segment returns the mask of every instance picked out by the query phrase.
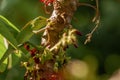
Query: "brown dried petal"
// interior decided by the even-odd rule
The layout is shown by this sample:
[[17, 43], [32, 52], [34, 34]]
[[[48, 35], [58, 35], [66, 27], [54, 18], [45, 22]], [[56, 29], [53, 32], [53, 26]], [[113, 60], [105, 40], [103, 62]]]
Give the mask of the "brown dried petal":
[[82, 33], [80, 31], [76, 30], [75, 32], [77, 35], [82, 36]]
[[24, 48], [29, 51], [30, 50], [30, 46], [28, 44], [24, 44]]
[[75, 43], [73, 43], [74, 47], [77, 48], [78, 48], [78, 45]]

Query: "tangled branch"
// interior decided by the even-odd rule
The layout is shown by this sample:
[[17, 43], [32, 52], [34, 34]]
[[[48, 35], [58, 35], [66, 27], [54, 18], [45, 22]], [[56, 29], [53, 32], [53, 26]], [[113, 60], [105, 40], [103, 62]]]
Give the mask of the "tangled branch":
[[[97, 29], [99, 22], [99, 13], [98, 4], [98, 0], [96, 0], [96, 6], [91, 5], [86, 3], [79, 3], [78, 0], [41, 0], [41, 2], [45, 3], [45, 6], [52, 5], [53, 5], [53, 11], [50, 17], [47, 21], [48, 22], [46, 26], [43, 28], [39, 30], [35, 31], [32, 32], [36, 33], [43, 32], [43, 34], [41, 40], [41, 45], [45, 48], [39, 49], [41, 50], [35, 49], [29, 49], [28, 45], [25, 45], [25, 47], [31, 54], [31, 56], [35, 63], [33, 64], [32, 62], [32, 69], [30, 63], [23, 63], [27, 70], [25, 76], [25, 80], [62, 80], [64, 79], [60, 78], [62, 76], [56, 72], [56, 71], [60, 70], [60, 66], [62, 66], [63, 67], [68, 59], [68, 57], [66, 57], [65, 52], [66, 48], [68, 48], [68, 45], [72, 44], [76, 47], [78, 47], [77, 42], [76, 34], [81, 36], [81, 34], [76, 28], [75, 30], [71, 24], [72, 19], [75, 11], [76, 11], [79, 6], [88, 6], [93, 8], [96, 12], [96, 14], [92, 21], [95, 22], [96, 25], [94, 29], [88, 34], [87, 33], [87, 38], [85, 42], [85, 44], [88, 42], [90, 42], [93, 32]], [[51, 78], [55, 78], [56, 79], [51, 79]]]

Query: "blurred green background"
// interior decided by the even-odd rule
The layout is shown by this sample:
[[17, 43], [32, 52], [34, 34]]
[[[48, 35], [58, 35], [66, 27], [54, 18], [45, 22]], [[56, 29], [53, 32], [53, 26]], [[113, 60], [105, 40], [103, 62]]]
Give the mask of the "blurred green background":
[[[75, 28], [79, 29], [83, 36], [81, 37], [78, 36], [78, 40], [79, 48], [74, 48], [74, 46], [70, 46], [68, 50], [67, 49], [68, 56], [71, 56], [72, 58], [71, 64], [67, 64], [71, 66], [66, 68], [69, 72], [66, 71], [66, 76], [72, 75], [72, 77], [66, 77], [66, 79], [71, 80], [108, 80], [114, 72], [115, 72], [120, 69], [120, 22], [120, 1], [118, 0], [100, 0], [99, 5], [100, 10], [100, 14], [101, 18], [99, 27], [94, 34], [92, 38], [92, 41], [86, 45], [84, 45], [84, 42], [86, 38], [85, 35], [91, 31], [94, 27], [94, 25], [91, 20], [94, 16], [94, 10], [88, 7], [83, 6], [79, 7], [72, 22], [72, 24]], [[46, 14], [44, 10], [43, 4], [38, 1], [40, 0], [0, 0], [0, 15], [2, 15], [4, 16], [19, 28], [21, 29], [29, 20], [33, 19], [38, 16], [44, 16], [49, 18], [50, 15]], [[1, 73], [0, 74], [0, 80], [23, 80], [23, 78], [25, 70], [24, 68], [20, 66], [20, 58], [17, 63], [19, 64], [15, 65], [14, 65], [12, 69], [7, 69], [5, 72]], [[81, 2], [86, 2], [95, 5], [95, 1], [87, 0], [78, 0]], [[13, 57], [14, 58], [18, 59], [14, 54]], [[71, 69], [73, 70], [69, 70], [69, 68]], [[115, 79], [110, 79], [113, 80]]]

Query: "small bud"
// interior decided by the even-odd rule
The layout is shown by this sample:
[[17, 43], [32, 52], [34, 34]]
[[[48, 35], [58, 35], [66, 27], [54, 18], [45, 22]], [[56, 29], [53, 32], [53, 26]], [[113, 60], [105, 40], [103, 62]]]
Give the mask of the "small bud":
[[24, 48], [29, 51], [30, 50], [30, 46], [28, 44], [24, 44]]
[[67, 42], [64, 38], [61, 42], [62, 44], [62, 46], [66, 46]]
[[75, 48], [78, 48], [78, 45], [74, 43], [75, 44], [73, 44]]
[[66, 45], [63, 47], [64, 52], [65, 50], [66, 52], [66, 49], [70, 46]]
[[35, 56], [34, 60], [36, 64], [40, 63], [40, 62], [39, 58], [36, 58]]
[[82, 36], [81, 32], [77, 30], [75, 32], [77, 35]]
[[36, 52], [37, 52], [36, 48], [32, 48], [34, 49], [30, 50], [30, 53], [32, 57], [34, 57]]
[[77, 41], [73, 38], [71, 38], [72, 43], [75, 43]]
[[73, 44], [75, 48], [78, 48], [77, 41], [73, 39], [71, 39]]

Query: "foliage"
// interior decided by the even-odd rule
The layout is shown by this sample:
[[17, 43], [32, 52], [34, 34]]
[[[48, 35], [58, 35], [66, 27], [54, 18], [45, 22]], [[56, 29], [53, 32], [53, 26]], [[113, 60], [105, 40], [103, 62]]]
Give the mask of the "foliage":
[[[99, 80], [104, 80], [108, 77], [116, 70], [120, 68], [119, 57], [119, 39], [120, 31], [119, 26], [120, 26], [119, 22], [120, 18], [119, 13], [120, 13], [119, 8], [119, 1], [106, 0], [106, 1], [101, 0], [100, 2], [101, 18], [101, 24], [99, 29], [98, 29], [97, 33], [95, 33], [91, 43], [90, 42], [87, 46], [83, 45], [85, 39], [84, 35], [88, 33], [90, 28], [92, 25], [90, 22], [92, 18], [94, 10], [93, 12], [91, 8], [85, 7], [80, 7], [76, 13], [75, 15], [77, 19], [78, 20], [72, 22], [74, 26], [75, 27], [81, 31], [83, 35], [83, 37], [79, 38], [79, 44], [81, 46], [76, 49], [73, 49], [72, 45], [71, 47], [70, 45], [69, 50], [67, 50], [68, 55], [71, 55], [73, 59], [80, 59], [84, 61], [88, 64], [91, 69], [91, 75], [89, 72], [89, 75], [94, 77], [99, 76]], [[0, 37], [0, 57], [2, 56], [4, 52], [6, 53], [6, 57], [4, 57], [2, 61], [4, 61], [1, 68], [1, 65], [0, 67], [0, 71], [4, 73], [0, 74], [0, 80], [6, 79], [13, 80], [23, 80], [23, 75], [25, 71], [22, 67], [18, 66], [19, 65], [21, 60], [23, 61], [27, 61], [26, 59], [31, 55], [27, 54], [22, 54], [27, 52], [25, 49], [21, 48], [22, 44], [30, 38], [29, 42], [33, 45], [37, 45], [38, 49], [40, 46], [39, 47], [40, 34], [34, 35], [31, 30], [34, 28], [28, 27], [27, 26], [26, 30], [23, 30], [23, 33], [19, 33], [22, 26], [30, 20], [36, 17], [37, 16], [42, 15], [48, 17], [50, 16], [46, 14], [45, 15], [43, 8], [40, 7], [44, 5], [37, 2], [39, 1], [28, 0], [24, 1], [20, 0], [11, 0], [13, 1], [5, 0], [1, 0], [0, 3], [0, 14], [3, 15], [11, 21], [11, 22], [6, 21], [8, 22], [7, 23], [2, 20], [6, 19], [0, 19], [0, 32], [3, 36], [1, 36]], [[5, 62], [4, 60], [9, 54], [10, 53], [17, 53], [13, 51], [19, 48], [21, 51], [17, 54], [12, 54], [12, 68], [9, 69], [7, 66], [7, 59]], [[7, 49], [4, 45], [3, 38], [4, 35], [10, 44]], [[84, 2], [89, 2], [93, 4], [94, 4], [94, 1], [86, 0], [80, 0]], [[10, 23], [13, 22], [17, 27]], [[96, 80], [98, 79], [93, 78], [90, 80]], [[80, 80], [79, 78], [75, 78], [73, 79]], [[21, 38], [25, 34], [25, 38]], [[92, 59], [89, 55], [93, 55]], [[13, 73], [18, 73], [13, 75], [10, 74]], [[21, 39], [24, 41], [21, 44]], [[92, 69], [93, 66], [96, 70]], [[44, 22], [43, 25], [41, 26], [44, 26]], [[8, 68], [7, 69], [7, 70], [4, 69]], [[6, 70], [5, 71], [5, 72], [2, 71]], [[20, 57], [23, 56], [25, 57]]]

